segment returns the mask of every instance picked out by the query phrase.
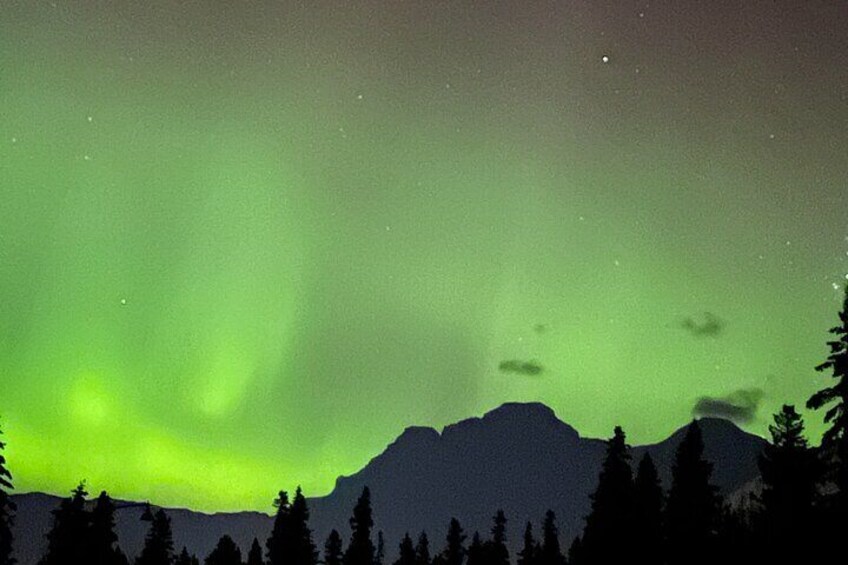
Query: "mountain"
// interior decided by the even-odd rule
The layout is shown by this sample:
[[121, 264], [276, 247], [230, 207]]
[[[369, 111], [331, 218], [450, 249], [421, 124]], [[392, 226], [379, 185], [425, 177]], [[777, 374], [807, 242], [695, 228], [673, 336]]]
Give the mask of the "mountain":
[[[403, 533], [426, 530], [435, 549], [441, 549], [450, 517], [457, 516], [469, 536], [476, 530], [487, 537], [494, 512], [501, 507], [508, 517], [508, 540], [516, 551], [525, 520], [538, 524], [548, 507], [556, 511], [564, 547], [582, 528], [605, 449], [603, 440], [582, 438], [575, 429], [558, 419], [551, 409], [540, 403], [507, 403], [479, 418], [471, 418], [443, 428], [442, 432], [426, 427], [410, 427], [355, 475], [340, 477], [329, 496], [310, 499], [311, 523], [319, 548], [332, 527], [337, 529], [347, 538], [350, 513], [364, 485], [371, 488], [376, 530], [383, 529], [387, 545], [387, 556], [392, 557]], [[182, 509], [169, 510], [177, 549], [184, 545], [203, 558], [226, 532], [246, 551], [255, 535], [263, 543], [271, 528], [272, 518], [262, 513], [248, 512], [209, 515]], [[755, 460], [765, 441], [721, 419], [701, 419], [706, 455], [715, 464], [713, 478], [723, 492], [732, 492], [759, 476]], [[19, 508], [16, 529], [17, 555], [22, 565], [34, 564], [45, 548], [42, 535], [50, 525], [49, 511], [58, 504], [58, 497], [35, 493], [14, 496]], [[649, 452], [656, 463], [661, 477], [668, 487], [675, 450], [686, 431], [684, 426], [662, 442], [633, 448], [633, 468], [643, 453]], [[141, 521], [142, 507], [119, 511], [117, 528], [122, 548], [131, 556], [140, 550], [148, 523]]]

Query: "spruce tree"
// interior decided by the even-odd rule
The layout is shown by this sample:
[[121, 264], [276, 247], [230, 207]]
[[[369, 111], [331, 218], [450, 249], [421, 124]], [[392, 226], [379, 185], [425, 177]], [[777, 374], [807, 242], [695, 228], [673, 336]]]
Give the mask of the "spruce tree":
[[422, 531], [419, 536], [415, 549], [416, 561], [416, 565], [431, 565], [431, 560], [429, 548], [429, 541], [426, 532]]
[[562, 552], [559, 540], [559, 534], [556, 522], [556, 516], [552, 509], [547, 510], [543, 524], [543, 535], [540, 555], [539, 560], [540, 565], [565, 565], [565, 558]]
[[106, 492], [102, 491], [97, 499], [90, 515], [89, 538], [89, 552], [91, 565], [120, 565], [122, 558], [122, 554], [116, 546], [118, 537], [115, 531], [115, 505]]
[[231, 537], [227, 535], [223, 535], [219, 540], [215, 548], [204, 561], [205, 565], [242, 565], [240, 549]]
[[280, 491], [278, 497], [274, 502], [274, 506], [277, 510], [275, 516], [271, 534], [266, 543], [269, 565], [289, 565], [285, 560], [286, 556], [287, 548], [291, 547], [291, 540], [289, 522], [290, 522], [291, 506], [289, 502], [287, 491]]
[[758, 461], [764, 488], [759, 499], [762, 505], [762, 512], [757, 521], [758, 528], [771, 556], [771, 561], [791, 556], [801, 557], [810, 545], [813, 532], [814, 506], [820, 472], [817, 454], [808, 444], [804, 434], [804, 421], [792, 405], [783, 405], [781, 411], [774, 416], [774, 424], [768, 427], [773, 440], [765, 448]]
[[493, 518], [493, 525], [491, 530], [492, 538], [484, 547], [484, 552], [485, 560], [487, 565], [509, 565], [510, 561], [509, 552], [507, 546], [506, 528], [507, 520], [503, 511], [499, 509]]
[[530, 521], [527, 520], [523, 537], [523, 543], [521, 551], [518, 554], [517, 565], [538, 565], [537, 558], [537, 554], [538, 548], [532, 532], [532, 525]]
[[[6, 460], [3, 452], [6, 446], [5, 442], [0, 439], [0, 565], [13, 565], [16, 561], [12, 556], [12, 546], [13, 542], [12, 533], [12, 528], [14, 524], [14, 514], [16, 510], [15, 503], [11, 500], [9, 492], [14, 489], [12, 482], [12, 475], [6, 466]], [[2, 436], [2, 429], [0, 429], [0, 436]]]
[[656, 467], [649, 453], [646, 452], [640, 461], [634, 483], [635, 509], [634, 532], [634, 558], [637, 563], [661, 563], [663, 538], [662, 521], [663, 491]]
[[704, 446], [700, 426], [696, 419], [688, 427], [684, 438], [678, 446], [672, 470], [672, 482], [667, 502], [665, 516], [667, 547], [667, 556], [669, 565], [684, 565], [708, 563], [713, 561], [712, 553], [715, 548], [715, 534], [717, 530], [720, 507], [720, 500], [717, 495], [717, 488], [710, 483], [712, 464], [706, 461], [703, 456]]
[[149, 531], [145, 539], [145, 543], [141, 553], [135, 562], [135, 565], [171, 565], [174, 559], [174, 550], [170, 519], [163, 509], [159, 509], [153, 516]]
[[446, 537], [446, 546], [441, 555], [444, 565], [463, 565], [465, 554], [464, 542], [466, 538], [460, 523], [456, 518], [452, 518], [448, 530]]
[[483, 565], [485, 561], [484, 549], [479, 532], [475, 531], [472, 537], [472, 540], [467, 552], [467, 558], [466, 565]]
[[264, 565], [263, 559], [263, 555], [261, 546], [257, 538], [254, 538], [248, 554], [246, 565]]
[[830, 333], [837, 337], [828, 343], [830, 354], [824, 362], [815, 368], [820, 372], [829, 371], [836, 382], [831, 386], [817, 392], [807, 401], [807, 407], [816, 410], [828, 407], [824, 419], [830, 426], [825, 432], [822, 438], [821, 447], [827, 458], [833, 465], [832, 480], [836, 488], [835, 494], [829, 500], [832, 514], [831, 523], [836, 526], [848, 522], [848, 283], [846, 286], [842, 311], [838, 314], [840, 324], [830, 329]]
[[187, 548], [184, 546], [182, 550], [175, 560], [173, 565], [193, 565], [193, 561], [192, 557], [188, 552]]
[[337, 530], [333, 529], [328, 536], [324, 546], [324, 557], [323, 561], [324, 565], [342, 565], [343, 555], [343, 542]]
[[300, 486], [298, 486], [291, 507], [289, 519], [290, 536], [292, 544], [290, 552], [286, 552], [291, 556], [285, 561], [286, 565], [315, 565], [318, 560], [318, 552], [312, 538], [312, 533], [308, 525], [309, 513], [306, 501]]
[[613, 436], [607, 443], [606, 457], [599, 475], [598, 486], [591, 496], [592, 508], [586, 520], [581, 549], [585, 563], [590, 565], [625, 562], [630, 555], [633, 530], [634, 487], [631, 468], [629, 463], [630, 455], [625, 435], [621, 427], [615, 427]]
[[344, 565], [372, 565], [375, 552], [374, 544], [371, 539], [371, 530], [373, 526], [370, 491], [366, 485], [363, 490], [354, 509], [350, 524], [352, 532], [350, 544], [345, 552], [343, 560]]
[[89, 523], [89, 515], [85, 508], [87, 493], [83, 481], [72, 492], [71, 497], [62, 500], [58, 508], [52, 511], [53, 517], [53, 526], [46, 536], [48, 541], [47, 553], [40, 561], [40, 565], [74, 565], [87, 562], [89, 557], [88, 531]]
[[416, 551], [409, 533], [407, 532], [402, 539], [399, 545], [399, 551], [398, 558], [394, 563], [394, 565], [416, 565]]

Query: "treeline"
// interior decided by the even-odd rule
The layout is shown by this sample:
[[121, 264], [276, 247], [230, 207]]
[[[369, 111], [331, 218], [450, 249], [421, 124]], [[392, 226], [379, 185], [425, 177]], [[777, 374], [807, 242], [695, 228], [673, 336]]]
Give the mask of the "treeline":
[[[567, 552], [561, 548], [555, 513], [549, 510], [542, 520], [540, 539], [536, 539], [531, 522], [524, 525], [522, 546], [516, 557], [515, 565], [598, 565], [645, 564], [663, 565], [840, 563], [845, 561], [844, 537], [848, 528], [848, 287], [838, 326], [831, 328], [830, 355], [816, 370], [830, 373], [834, 384], [815, 393], [806, 404], [809, 409], [826, 409], [825, 421], [828, 425], [819, 447], [811, 447], [805, 437], [803, 419], [792, 405], [784, 405], [769, 427], [771, 438], [758, 460], [762, 483], [745, 500], [725, 501], [711, 481], [712, 464], [704, 458], [704, 447], [699, 423], [693, 420], [676, 452], [668, 492], [663, 490], [656, 467], [647, 453], [634, 467], [624, 431], [618, 426], [607, 443], [606, 454], [582, 534], [572, 541]], [[385, 565], [386, 550], [382, 532], [375, 532], [369, 490], [366, 486], [352, 511], [347, 547], [337, 529], [331, 531], [319, 552], [310, 529], [308, 503], [298, 486], [292, 501], [284, 490], [278, 494], [273, 528], [263, 546], [255, 538], [246, 556], [229, 536], [223, 536], [203, 563], [211, 565]], [[104, 491], [92, 504], [86, 502], [87, 493], [82, 483], [53, 512], [53, 526], [47, 534], [48, 548], [39, 565], [130, 565], [114, 534], [116, 505]], [[486, 539], [475, 531], [469, 541], [458, 519], [450, 520], [441, 550], [431, 552], [428, 534], [422, 530], [415, 539], [408, 533], [400, 540], [394, 565], [510, 565], [506, 514], [498, 509]], [[199, 565], [200, 560], [185, 549], [175, 552], [170, 520], [164, 510], [153, 511], [147, 506], [141, 518], [151, 522], [144, 546], [134, 565]], [[11, 529], [15, 508], [7, 492], [13, 488], [0, 441], [0, 565], [13, 565]]]

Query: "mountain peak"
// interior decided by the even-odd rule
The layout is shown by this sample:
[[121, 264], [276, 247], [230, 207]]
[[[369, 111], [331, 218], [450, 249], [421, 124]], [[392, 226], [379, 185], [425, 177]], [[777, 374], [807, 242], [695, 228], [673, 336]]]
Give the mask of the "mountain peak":
[[484, 419], [487, 418], [507, 416], [514, 417], [529, 417], [551, 419], [557, 419], [555, 412], [548, 406], [540, 402], [507, 402], [488, 412], [484, 415]]

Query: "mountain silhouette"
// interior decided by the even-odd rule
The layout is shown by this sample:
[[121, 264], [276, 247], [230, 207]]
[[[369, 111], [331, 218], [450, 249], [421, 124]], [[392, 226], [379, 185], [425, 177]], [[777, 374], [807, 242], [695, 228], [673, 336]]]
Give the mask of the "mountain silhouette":
[[[466, 419], [438, 431], [427, 427], [410, 427], [355, 475], [339, 477], [331, 494], [309, 500], [312, 527], [320, 547], [332, 527], [338, 529], [346, 541], [349, 535], [348, 522], [352, 509], [364, 486], [370, 486], [376, 530], [383, 530], [390, 559], [404, 532], [426, 530], [433, 544], [440, 549], [451, 517], [457, 517], [469, 535], [478, 529], [486, 537], [495, 511], [503, 508], [508, 519], [507, 540], [514, 554], [519, 545], [524, 524], [528, 519], [538, 525], [549, 507], [557, 513], [562, 543], [566, 548], [583, 527], [583, 518], [589, 511], [589, 494], [594, 490], [605, 451], [604, 440], [584, 438], [572, 427], [557, 418], [552, 409], [540, 403], [507, 403], [478, 418]], [[271, 530], [272, 518], [259, 512], [207, 514], [180, 509], [169, 510], [177, 549], [184, 546], [202, 558], [210, 552], [221, 535], [228, 534], [246, 551], [254, 536], [264, 541]], [[707, 418], [699, 420], [703, 433], [706, 457], [714, 463], [713, 481], [725, 494], [734, 491], [758, 477], [756, 458], [765, 443], [763, 439], [743, 431], [729, 421]], [[59, 498], [37, 493], [14, 496], [19, 509], [16, 527], [16, 553], [21, 565], [35, 564], [45, 548], [44, 535], [50, 523], [50, 511], [58, 504]], [[116, 513], [119, 542], [127, 554], [133, 557], [140, 550], [148, 524], [140, 520], [142, 508], [133, 508]], [[667, 489], [676, 448], [685, 433], [685, 426], [660, 443], [633, 448], [633, 469], [644, 452], [650, 452]]]

